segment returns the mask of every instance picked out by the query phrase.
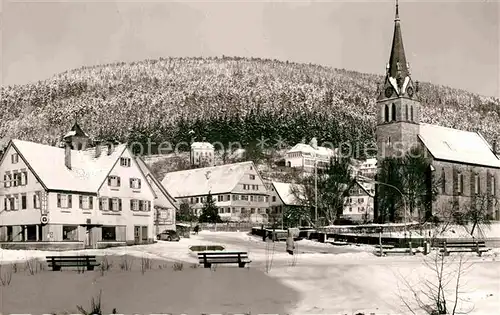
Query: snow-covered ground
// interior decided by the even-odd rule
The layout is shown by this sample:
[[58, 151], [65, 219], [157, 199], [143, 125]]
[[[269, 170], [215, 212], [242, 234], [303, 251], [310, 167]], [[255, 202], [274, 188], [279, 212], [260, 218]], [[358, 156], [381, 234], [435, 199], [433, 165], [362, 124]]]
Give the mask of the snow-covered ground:
[[[204, 232], [177, 242], [159, 242], [155, 244], [96, 250], [61, 252], [61, 254], [80, 253], [103, 255], [129, 255], [197, 263], [196, 255], [190, 252], [189, 247], [195, 245], [223, 245], [227, 250], [242, 249], [248, 250], [252, 263], [250, 267], [261, 269], [270, 276], [299, 292], [302, 299], [297, 302], [296, 309], [290, 310], [290, 314], [354, 314], [358, 311], [374, 312], [378, 314], [409, 314], [402, 305], [400, 295], [412, 303], [412, 294], [408, 291], [409, 287], [416, 289], [423, 284], [419, 279], [432, 280], [434, 276], [431, 271], [424, 263], [434, 255], [396, 256], [378, 257], [373, 254], [373, 246], [350, 246], [354, 251], [335, 254], [324, 254], [324, 249], [333, 247], [333, 245], [304, 240], [297, 242], [298, 247], [317, 248], [317, 252], [300, 253], [294, 256], [289, 255], [272, 242], [264, 243], [258, 238], [242, 232]], [[495, 248], [479, 257], [474, 254], [465, 254], [469, 268], [462, 280], [463, 285], [461, 298], [466, 301], [461, 307], [465, 309], [473, 305], [475, 309], [469, 314], [488, 315], [495, 314], [500, 307], [500, 264], [499, 260], [500, 250]], [[0, 260], [4, 262], [21, 261], [32, 258], [43, 258], [52, 252], [25, 250], [10, 250], [0, 249]], [[447, 260], [455, 259], [459, 254], [452, 254]], [[450, 265], [457, 267], [456, 263]]]

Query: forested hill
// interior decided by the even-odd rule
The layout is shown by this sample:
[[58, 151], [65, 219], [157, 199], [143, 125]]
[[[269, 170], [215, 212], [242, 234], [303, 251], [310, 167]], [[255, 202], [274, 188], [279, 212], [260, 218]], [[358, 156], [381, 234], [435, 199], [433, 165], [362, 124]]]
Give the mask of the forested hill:
[[[194, 130], [198, 140], [205, 137], [207, 141], [238, 141], [244, 144], [261, 136], [274, 139], [281, 135], [290, 145], [315, 135], [319, 142], [370, 141], [374, 138], [375, 118], [375, 101], [378, 88], [384, 77], [320, 66], [251, 58], [224, 57], [220, 58], [170, 58], [129, 63], [118, 63], [82, 68], [65, 72], [40, 82], [19, 86], [1, 87], [0, 134], [4, 141], [15, 138], [55, 144], [70, 127], [76, 114], [81, 126], [92, 136], [98, 135], [123, 141], [145, 141], [149, 136], [154, 142], [169, 141], [175, 143], [191, 140], [190, 129]], [[421, 82], [419, 95], [424, 107], [422, 121], [467, 130], [479, 130], [489, 141], [500, 135], [500, 107], [498, 99], [484, 97], [464, 91]]]

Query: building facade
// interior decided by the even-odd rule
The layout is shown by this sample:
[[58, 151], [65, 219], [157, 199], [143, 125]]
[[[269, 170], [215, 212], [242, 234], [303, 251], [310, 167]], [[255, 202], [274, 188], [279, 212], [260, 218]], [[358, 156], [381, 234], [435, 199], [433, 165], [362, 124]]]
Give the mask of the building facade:
[[191, 144], [190, 159], [191, 165], [201, 167], [209, 167], [215, 165], [215, 153], [214, 146], [207, 142], [194, 142]]
[[365, 183], [356, 181], [354, 185], [350, 189], [349, 193], [349, 197], [346, 197], [344, 206], [343, 215], [346, 218], [348, 218], [354, 221], [363, 222], [369, 222], [373, 220], [374, 212], [374, 200], [375, 188], [373, 183]]
[[267, 222], [268, 218], [267, 211], [269, 204], [269, 198], [267, 190], [253, 162], [243, 162], [239, 163], [167, 173], [161, 183], [167, 190], [178, 202], [188, 204], [192, 211], [199, 217], [209, 192], [210, 192], [218, 208], [221, 219], [228, 221]]
[[331, 159], [335, 154], [334, 150], [326, 147], [318, 146], [316, 138], [312, 138], [311, 142], [309, 144], [301, 143], [296, 144], [295, 146], [286, 153], [285, 162], [287, 167], [297, 168], [301, 169], [306, 172], [314, 172], [315, 166], [319, 168], [325, 168], [329, 163]]
[[65, 136], [65, 148], [60, 148], [26, 141], [10, 140], [0, 164], [0, 171], [3, 175], [3, 182], [0, 197], [0, 203], [3, 209], [0, 213], [0, 241], [3, 246], [31, 248], [94, 248], [128, 244], [148, 243], [154, 241], [154, 216], [151, 210], [154, 206], [154, 193], [146, 178], [136, 163], [131, 152], [124, 144], [118, 145], [109, 144], [90, 147], [90, 141], [76, 123], [71, 132]]
[[[419, 147], [432, 162], [430, 168], [426, 174], [422, 174], [430, 184], [432, 179], [439, 179], [441, 183], [441, 188], [431, 210], [426, 215], [442, 216], [448, 209], [459, 210], [478, 206], [478, 202], [484, 200], [481, 205], [486, 213], [491, 219], [500, 220], [500, 189], [498, 184], [500, 180], [500, 159], [495, 153], [496, 149], [487, 142], [482, 135], [476, 132], [466, 131], [434, 125], [421, 123], [421, 113], [423, 109], [418, 99], [418, 84], [414, 84], [411, 78], [409, 65], [407, 62], [403, 45], [398, 5], [396, 5], [396, 14], [392, 47], [383, 88], [377, 100], [378, 111], [377, 115], [376, 140], [378, 147], [378, 158], [379, 162], [387, 157], [400, 157], [413, 147]], [[421, 210], [407, 215], [416, 218], [422, 218]]]

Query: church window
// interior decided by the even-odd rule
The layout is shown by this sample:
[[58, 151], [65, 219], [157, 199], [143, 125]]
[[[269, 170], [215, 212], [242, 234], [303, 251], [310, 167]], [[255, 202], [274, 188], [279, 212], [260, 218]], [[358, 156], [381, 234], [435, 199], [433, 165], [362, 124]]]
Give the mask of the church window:
[[389, 108], [387, 104], [385, 106], [384, 114], [385, 118], [385, 122], [389, 122]]
[[443, 194], [447, 193], [446, 192], [446, 175], [444, 167], [443, 169], [442, 167], [441, 183], [441, 189]]
[[494, 196], [496, 195], [496, 179], [494, 175], [491, 175], [491, 195]]
[[410, 121], [414, 121], [414, 112], [413, 107], [410, 106], [410, 112], [411, 116]]
[[463, 193], [463, 174], [458, 174], [457, 181], [457, 193]]
[[394, 103], [392, 105], [392, 110], [391, 108], [392, 114], [391, 112], [392, 116], [392, 121], [395, 121], [396, 119], [396, 107]]
[[477, 174], [475, 175], [474, 176], [474, 190], [475, 194], [480, 194], [480, 178], [478, 174]]
[[405, 114], [405, 120], [408, 120], [408, 105], [405, 105], [405, 112], [406, 116]]

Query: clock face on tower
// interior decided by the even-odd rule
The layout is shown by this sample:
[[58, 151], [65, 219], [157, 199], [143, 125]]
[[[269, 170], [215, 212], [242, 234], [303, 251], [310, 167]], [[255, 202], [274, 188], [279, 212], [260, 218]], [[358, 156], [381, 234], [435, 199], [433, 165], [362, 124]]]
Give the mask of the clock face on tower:
[[413, 96], [414, 92], [412, 87], [410, 87], [407, 89], [407, 93], [411, 98]]
[[391, 87], [387, 87], [385, 90], [385, 95], [387, 98], [391, 97], [393, 93], [393, 89]]

